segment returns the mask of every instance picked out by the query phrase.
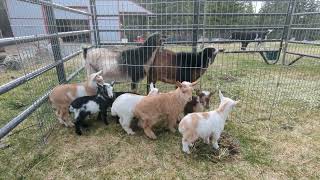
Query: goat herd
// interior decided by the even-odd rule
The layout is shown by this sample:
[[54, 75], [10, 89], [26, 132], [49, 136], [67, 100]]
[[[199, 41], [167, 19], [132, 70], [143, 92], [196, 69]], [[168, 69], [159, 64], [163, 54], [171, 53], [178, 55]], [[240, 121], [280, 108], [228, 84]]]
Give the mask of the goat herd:
[[[229, 113], [238, 102], [226, 97], [219, 91], [220, 103], [219, 107], [215, 111], [203, 112], [205, 108], [209, 108], [209, 103], [212, 93], [208, 91], [197, 91], [197, 96], [192, 96], [192, 93], [199, 77], [204, 73], [206, 68], [213, 62], [215, 57], [218, 52], [215, 48], [207, 48], [199, 53], [189, 53], [183, 52], [177, 53], [164, 49], [159, 49], [162, 39], [159, 33], [155, 33], [148, 37], [142, 46], [127, 50], [120, 51], [98, 48], [92, 50], [84, 49], [84, 56], [88, 78], [86, 82], [78, 84], [65, 84], [55, 87], [49, 97], [49, 101], [54, 109], [60, 123], [68, 127], [75, 126], [75, 132], [79, 135], [83, 134], [81, 130], [84, 126], [84, 119], [89, 115], [99, 112], [98, 118], [108, 124], [107, 117], [107, 108], [111, 106], [111, 115], [119, 117], [119, 122], [124, 130], [131, 135], [136, 133], [130, 128], [134, 118], [138, 119], [137, 126], [143, 130], [147, 137], [153, 139], [157, 138], [153, 130], [154, 126], [158, 124], [164, 123], [170, 131], [175, 132], [177, 124], [179, 131], [182, 135], [182, 150], [187, 153], [190, 153], [189, 147], [199, 138], [203, 139], [208, 145], [211, 141], [214, 149], [218, 149], [219, 147], [217, 142], [224, 127], [225, 122]], [[131, 89], [136, 91], [136, 83], [143, 79], [147, 75], [148, 82], [150, 85], [150, 90], [147, 96], [143, 96], [133, 92], [113, 92], [114, 82], [124, 80], [132, 82]], [[176, 85], [176, 90], [165, 93], [160, 92], [155, 86], [157, 80]], [[69, 113], [74, 113], [74, 121], [70, 120]]]

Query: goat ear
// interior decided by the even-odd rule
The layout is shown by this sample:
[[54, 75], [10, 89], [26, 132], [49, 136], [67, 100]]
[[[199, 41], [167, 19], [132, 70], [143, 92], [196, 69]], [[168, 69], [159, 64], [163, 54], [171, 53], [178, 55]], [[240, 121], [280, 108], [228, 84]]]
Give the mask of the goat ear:
[[194, 86], [199, 83], [199, 80], [196, 81], [191, 83], [192, 86]]
[[224, 97], [220, 90], [219, 89], [219, 95], [221, 101]]
[[110, 85], [113, 86], [115, 83], [115, 81], [111, 81]]
[[94, 77], [99, 76], [97, 75], [101, 75], [102, 71], [101, 69], [100, 71], [99, 71], [95, 73], [93, 73]]
[[100, 88], [104, 88], [102, 87], [104, 86], [99, 83], [97, 83], [97, 87]]
[[97, 76], [102, 74], [102, 70], [101, 70], [97, 72], [96, 75]]
[[181, 88], [182, 86], [182, 84], [178, 81], [176, 81], [176, 86]]

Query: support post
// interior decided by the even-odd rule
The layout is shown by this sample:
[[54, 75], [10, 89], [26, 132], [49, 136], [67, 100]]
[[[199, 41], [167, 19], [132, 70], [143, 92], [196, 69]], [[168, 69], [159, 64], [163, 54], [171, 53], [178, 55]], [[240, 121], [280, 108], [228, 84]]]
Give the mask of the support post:
[[94, 32], [94, 37], [95, 45], [97, 48], [100, 44], [100, 40], [99, 31], [97, 17], [96, 2], [95, 0], [90, 0], [90, 9], [92, 16], [91, 15], [92, 19], [92, 24]]
[[93, 31], [94, 36], [94, 40], [95, 46], [96, 47], [98, 46], [97, 37], [96, 27], [95, 23], [94, 10], [93, 5], [94, 7], [94, 0], [90, 0], [90, 10], [92, 15], [91, 18], [92, 27], [94, 32]]
[[193, 13], [193, 23], [192, 40], [192, 52], [195, 53], [197, 52], [197, 43], [198, 39], [199, 23], [200, 7], [200, 0], [195, 0], [193, 1], [194, 5], [193, 3], [194, 8]]
[[[283, 47], [282, 65], [286, 65], [286, 58], [288, 43], [289, 39], [291, 35], [291, 27], [293, 20], [293, 16], [292, 16], [295, 11], [296, 4], [296, 0], [291, 0], [289, 4], [288, 13], [286, 17], [285, 28], [283, 33], [282, 40], [280, 46], [281, 49]], [[283, 45], [284, 42], [284, 46]]]
[[[53, 8], [50, 6], [44, 5], [43, 7], [46, 20], [47, 24], [47, 29], [49, 34], [58, 34], [57, 26]], [[55, 61], [59, 61], [63, 59], [62, 58], [60, 44], [58, 36], [53, 36], [50, 40], [52, 50], [54, 58]], [[66, 81], [66, 77], [63, 63], [56, 65], [56, 69], [58, 78], [60, 84], [64, 83]], [[47, 1], [51, 3], [51, 0], [47, 0]]]

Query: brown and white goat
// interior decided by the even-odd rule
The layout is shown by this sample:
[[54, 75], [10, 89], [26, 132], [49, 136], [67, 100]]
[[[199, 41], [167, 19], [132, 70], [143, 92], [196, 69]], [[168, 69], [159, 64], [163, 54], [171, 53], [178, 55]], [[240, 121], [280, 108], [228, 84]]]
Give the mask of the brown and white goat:
[[139, 125], [143, 128], [145, 133], [148, 137], [152, 139], [156, 139], [156, 136], [152, 130], [152, 127], [163, 120], [167, 122], [168, 127], [170, 131], [175, 132], [175, 128], [179, 119], [179, 115], [183, 112], [185, 105], [190, 101], [192, 96], [193, 86], [197, 84], [197, 82], [192, 83], [184, 81], [183, 83], [178, 82], [175, 84], [179, 87], [175, 90], [167, 93], [161, 93], [155, 96], [147, 96], [142, 99], [136, 106], [134, 110], [134, 116], [139, 119]]
[[212, 145], [214, 149], [219, 149], [218, 141], [223, 130], [224, 130], [224, 126], [228, 115], [238, 102], [231, 99], [223, 96], [223, 94], [219, 90], [220, 104], [217, 110], [206, 112], [202, 112], [192, 113], [187, 115], [183, 118], [179, 124], [179, 131], [182, 135], [182, 143], [183, 147], [182, 150], [190, 155], [189, 145], [190, 147], [196, 140], [200, 138], [204, 140], [208, 144], [210, 144], [210, 138], [212, 141]]
[[100, 76], [101, 72], [100, 70], [99, 72], [91, 74], [88, 78], [86, 82], [78, 84], [65, 84], [59, 85], [54, 88], [49, 96], [49, 101], [56, 112], [55, 113], [57, 116], [60, 123], [63, 124], [68, 127], [74, 126], [74, 124], [69, 118], [69, 106], [71, 102], [77, 98], [85, 96], [91, 96], [96, 95], [97, 91], [97, 83], [103, 83], [103, 79], [101, 75]]

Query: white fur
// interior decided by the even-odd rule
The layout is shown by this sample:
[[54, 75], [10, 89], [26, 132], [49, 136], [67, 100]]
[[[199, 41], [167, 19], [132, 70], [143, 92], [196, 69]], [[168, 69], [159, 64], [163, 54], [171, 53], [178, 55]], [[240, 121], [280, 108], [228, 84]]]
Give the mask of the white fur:
[[77, 97], [80, 97], [87, 96], [87, 93], [84, 86], [77, 86], [77, 90], [76, 91]]
[[[179, 132], [183, 135], [182, 142], [182, 150], [189, 154], [190, 152], [189, 147], [199, 138], [203, 139], [206, 143], [210, 144], [210, 137], [212, 137], [212, 145], [215, 150], [219, 148], [218, 144], [218, 140], [224, 128], [225, 123], [228, 115], [232, 109], [238, 102], [231, 99], [223, 96], [219, 90], [219, 95], [221, 102], [219, 107], [217, 110], [208, 112], [209, 116], [206, 120], [202, 113], [192, 113], [187, 115], [183, 118], [179, 124]], [[198, 123], [193, 123], [192, 117], [197, 117]], [[195, 128], [193, 124], [197, 124]]]
[[133, 115], [133, 111], [136, 105], [136, 104], [140, 102], [144, 96], [137, 95], [128, 93], [120, 95], [117, 99], [116, 99], [112, 105], [111, 110], [111, 115], [113, 116], [117, 116], [119, 117], [119, 121], [122, 127], [127, 133], [131, 135], [134, 134], [134, 133], [130, 127], [131, 122], [134, 116]]
[[[134, 116], [133, 113], [135, 106], [141, 101], [144, 96], [127, 93], [119, 96], [113, 103], [111, 109], [111, 115], [113, 116], [117, 116], [119, 117], [119, 121], [123, 129], [130, 135], [131, 135], [135, 134], [131, 128], [130, 127], [131, 122]], [[151, 83], [150, 86], [150, 91], [148, 95], [154, 95], [158, 94], [158, 89], [154, 87], [153, 83]]]
[[[89, 101], [86, 105], [87, 111], [89, 111], [93, 114], [99, 112], [99, 106], [96, 102], [92, 101]], [[81, 109], [84, 110], [84, 108]]]
[[202, 92], [205, 96], [209, 96], [210, 95], [210, 91], [202, 91]]

